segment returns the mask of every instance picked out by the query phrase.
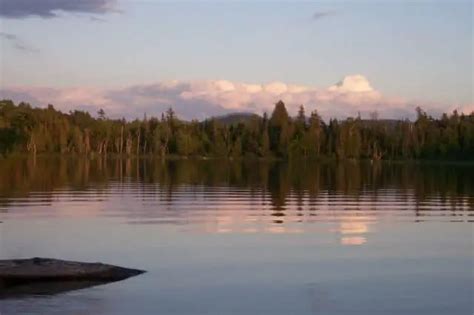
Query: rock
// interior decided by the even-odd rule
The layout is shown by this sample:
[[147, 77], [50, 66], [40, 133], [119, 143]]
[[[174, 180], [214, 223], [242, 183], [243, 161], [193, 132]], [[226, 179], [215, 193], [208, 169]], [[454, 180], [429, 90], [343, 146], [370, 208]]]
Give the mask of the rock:
[[0, 297], [24, 294], [51, 294], [83, 288], [121, 280], [144, 273], [146, 271], [126, 268], [100, 263], [88, 263], [45, 258], [33, 258], [31, 259], [0, 260]]

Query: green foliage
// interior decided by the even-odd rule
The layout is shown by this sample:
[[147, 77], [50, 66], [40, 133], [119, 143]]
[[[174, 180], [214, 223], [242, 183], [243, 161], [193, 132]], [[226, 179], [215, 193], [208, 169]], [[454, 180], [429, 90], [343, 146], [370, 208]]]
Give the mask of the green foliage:
[[417, 118], [415, 122], [396, 120], [380, 120], [375, 112], [370, 120], [363, 120], [359, 117], [339, 121], [332, 118], [327, 125], [316, 111], [307, 116], [302, 105], [294, 119], [290, 117], [283, 102], [279, 100], [269, 120], [265, 113], [262, 117], [255, 115], [238, 116], [226, 122], [216, 119], [209, 119], [202, 122], [194, 121], [189, 122], [178, 119], [171, 108], [159, 119], [154, 117], [131, 121], [120, 119], [110, 119], [103, 110], [99, 110], [96, 118], [83, 111], [73, 111], [67, 114], [60, 112], [50, 105], [46, 108], [36, 108], [24, 103], [15, 104], [11, 101], [4, 100], [0, 102], [0, 155], [19, 152], [88, 155], [92, 154], [105, 155], [109, 154], [130, 155], [148, 154], [163, 157], [167, 155], [223, 157], [273, 157], [293, 159], [302, 158], [316, 159], [323, 158], [356, 159], [429, 159], [474, 160], [474, 114], [460, 115], [456, 111], [449, 115], [445, 114], [438, 120], [417, 107]]

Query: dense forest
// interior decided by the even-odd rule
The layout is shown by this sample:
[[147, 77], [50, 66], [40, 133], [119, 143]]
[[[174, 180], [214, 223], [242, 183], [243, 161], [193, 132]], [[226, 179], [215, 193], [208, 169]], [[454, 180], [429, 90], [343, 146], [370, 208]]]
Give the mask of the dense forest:
[[271, 116], [247, 115], [245, 119], [210, 118], [204, 121], [185, 121], [178, 119], [171, 108], [159, 118], [146, 116], [141, 120], [109, 119], [103, 110], [99, 110], [96, 117], [87, 112], [74, 110], [67, 114], [56, 110], [51, 104], [46, 108], [33, 107], [25, 103], [14, 104], [11, 100], [2, 100], [0, 104], [0, 156], [15, 153], [50, 153], [84, 155], [152, 155], [161, 157], [172, 156], [280, 158], [284, 159], [305, 158], [370, 159], [427, 159], [474, 160], [474, 112], [469, 115], [454, 113], [435, 119], [418, 107], [416, 121], [378, 119], [375, 112], [369, 120], [358, 117], [342, 120], [332, 119], [325, 123], [315, 110], [307, 115], [302, 105], [296, 117], [290, 117], [282, 101], [277, 102]]

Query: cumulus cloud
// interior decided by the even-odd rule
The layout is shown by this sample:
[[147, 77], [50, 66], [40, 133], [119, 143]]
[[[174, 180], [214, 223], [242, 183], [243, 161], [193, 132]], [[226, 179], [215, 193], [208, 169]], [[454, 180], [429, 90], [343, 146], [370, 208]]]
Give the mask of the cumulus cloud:
[[0, 16], [8, 18], [23, 18], [31, 16], [37, 16], [47, 18], [56, 17], [58, 12], [59, 11], [75, 13], [104, 14], [115, 10], [117, 0], [2, 0], [0, 4]]
[[[287, 84], [283, 82], [272, 82], [265, 84], [244, 83], [220, 80], [182, 81], [176, 80], [111, 89], [87, 88], [64, 88], [12, 87], [0, 89], [0, 98], [7, 98], [17, 101], [27, 101], [36, 106], [46, 106], [49, 102], [64, 111], [83, 109], [95, 112], [100, 108], [104, 109], [110, 117], [119, 117], [134, 118], [141, 117], [145, 114], [158, 116], [168, 108], [172, 106], [179, 116], [185, 119], [201, 119], [232, 112], [252, 112], [260, 114], [264, 112], [271, 113], [276, 102], [281, 99], [285, 102], [291, 115], [295, 115], [300, 105], [304, 105], [308, 113], [316, 109], [326, 120], [330, 118], [344, 118], [361, 114], [364, 118], [376, 110], [381, 118], [413, 118], [416, 106], [421, 106], [434, 116], [455, 107], [425, 102], [413, 102], [398, 98], [385, 96], [372, 87], [371, 83], [363, 75], [349, 75], [335, 85], [324, 88]], [[461, 111], [469, 111], [473, 106], [468, 104], [456, 107]]]
[[25, 43], [17, 36], [13, 34], [2, 32], [0, 32], [0, 40], [8, 42], [12, 45], [12, 47], [20, 51], [27, 52], [37, 52], [38, 50]]
[[334, 85], [329, 88], [330, 91], [345, 92], [373, 92], [374, 90], [370, 84], [370, 83], [364, 76], [360, 75], [349, 75], [351, 76], [346, 76], [343, 80]]

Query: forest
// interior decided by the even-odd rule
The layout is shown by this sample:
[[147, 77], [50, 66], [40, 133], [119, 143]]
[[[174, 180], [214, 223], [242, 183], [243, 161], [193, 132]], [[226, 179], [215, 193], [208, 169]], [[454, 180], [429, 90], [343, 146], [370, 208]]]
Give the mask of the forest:
[[162, 157], [206, 157], [294, 159], [298, 158], [319, 159], [357, 159], [386, 160], [422, 159], [431, 160], [474, 160], [474, 113], [466, 115], [455, 112], [436, 118], [432, 117], [420, 108], [416, 108], [417, 116], [415, 121], [378, 119], [377, 114], [371, 115], [371, 119], [349, 118], [343, 120], [331, 119], [326, 123], [316, 111], [306, 114], [302, 105], [296, 117], [290, 117], [283, 102], [277, 102], [270, 116], [247, 115], [242, 119], [227, 119], [223, 117], [212, 117], [203, 121], [181, 121], [171, 108], [159, 117], [146, 117], [130, 121], [123, 119], [109, 119], [101, 108], [96, 115], [76, 110], [66, 113], [56, 110], [53, 105], [43, 108], [34, 107], [26, 103], [15, 104], [10, 100], [1, 100], [0, 105], [0, 155], [6, 156], [17, 153], [36, 154], [87, 155], [145, 155]]

